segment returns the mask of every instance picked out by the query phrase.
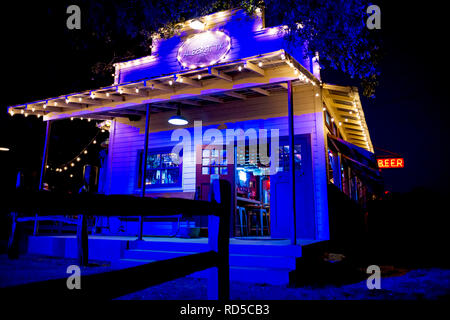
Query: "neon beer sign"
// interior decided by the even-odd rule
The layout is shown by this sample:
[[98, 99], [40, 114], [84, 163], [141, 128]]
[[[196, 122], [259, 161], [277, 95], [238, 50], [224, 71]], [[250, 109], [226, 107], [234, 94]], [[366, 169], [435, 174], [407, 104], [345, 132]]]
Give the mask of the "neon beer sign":
[[380, 158], [378, 159], [377, 160], [378, 166], [380, 169], [395, 168], [404, 168], [404, 158]]

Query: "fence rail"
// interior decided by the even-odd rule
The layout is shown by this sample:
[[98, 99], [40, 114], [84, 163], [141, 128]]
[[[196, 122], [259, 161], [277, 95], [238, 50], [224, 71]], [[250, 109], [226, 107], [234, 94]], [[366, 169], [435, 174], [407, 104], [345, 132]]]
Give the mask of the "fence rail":
[[18, 258], [18, 235], [17, 228], [20, 217], [33, 216], [52, 216], [64, 214], [78, 216], [77, 235], [79, 265], [88, 265], [88, 239], [87, 216], [169, 216], [180, 213], [185, 216], [208, 215], [208, 240], [210, 251], [146, 264], [135, 267], [81, 277], [82, 290], [67, 290], [66, 278], [31, 283], [4, 289], [11, 295], [36, 295], [41, 298], [43, 294], [59, 298], [65, 297], [98, 298], [112, 299], [155, 285], [179, 278], [198, 271], [209, 269], [208, 286], [208, 299], [229, 300], [229, 223], [232, 207], [231, 184], [224, 180], [213, 180], [211, 184], [210, 201], [192, 200], [177, 198], [156, 198], [125, 195], [109, 195], [87, 194], [62, 195], [49, 192], [24, 193], [18, 192], [8, 196], [4, 207], [11, 212], [13, 217], [11, 234], [8, 245], [8, 253], [11, 258]]

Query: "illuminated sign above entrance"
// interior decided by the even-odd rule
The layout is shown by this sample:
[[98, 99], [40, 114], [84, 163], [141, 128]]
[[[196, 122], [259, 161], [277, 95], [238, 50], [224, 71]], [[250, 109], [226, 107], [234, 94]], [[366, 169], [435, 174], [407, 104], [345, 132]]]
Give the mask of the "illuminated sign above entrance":
[[215, 64], [223, 59], [229, 51], [231, 47], [231, 42], [230, 37], [223, 32], [219, 31], [207, 31], [195, 35], [184, 42], [179, 48], [177, 58], [183, 67], [194, 69], [192, 68], [203, 67]]
[[378, 166], [380, 169], [395, 168], [404, 168], [404, 159], [402, 158], [381, 158], [377, 159]]

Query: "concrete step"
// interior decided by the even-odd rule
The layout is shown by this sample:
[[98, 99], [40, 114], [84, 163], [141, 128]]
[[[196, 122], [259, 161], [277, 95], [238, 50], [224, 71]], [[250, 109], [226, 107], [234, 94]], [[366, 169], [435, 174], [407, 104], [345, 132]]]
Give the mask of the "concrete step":
[[178, 251], [201, 252], [208, 251], [209, 249], [208, 243], [204, 241], [191, 241], [193, 242], [180, 241], [176, 238], [172, 238], [171, 240], [164, 240], [156, 239], [152, 241], [129, 241], [128, 243], [129, 249], [148, 250], [155, 250]]
[[[283, 268], [295, 269], [296, 265], [296, 257], [288, 256], [274, 256], [264, 255], [242, 254], [230, 254], [230, 266], [256, 267]], [[134, 249], [132, 250], [126, 250], [123, 254], [123, 259], [142, 260], [149, 260], [154, 261], [170, 259], [187, 255], [196, 254], [196, 252], [157, 250], [146, 250]]]
[[[180, 251], [197, 252], [202, 252], [209, 251], [209, 245], [205, 240], [195, 239], [191, 242], [180, 241], [174, 237], [173, 240], [169, 241], [158, 240], [152, 241], [129, 241], [129, 249], [148, 250]], [[258, 255], [281, 256], [285, 256], [300, 257], [302, 254], [302, 246], [282, 245], [278, 245], [267, 243], [267, 245], [256, 244], [246, 244], [242, 242], [238, 244], [230, 244], [229, 249], [231, 254], [251, 254]]]
[[277, 256], [259, 255], [237, 254], [230, 254], [229, 260], [230, 266], [243, 267], [257, 267], [276, 268], [280, 268], [295, 269], [296, 265], [296, 257], [284, 256]]
[[[287, 268], [276, 268], [254, 267], [248, 267], [230, 266], [230, 280], [243, 282], [250, 283], [267, 284], [274, 285], [285, 285], [289, 284], [289, 275], [292, 270]], [[209, 270], [203, 270], [189, 275], [189, 277], [206, 279], [208, 276]]]
[[[256, 267], [230, 266], [230, 280], [251, 283], [278, 285], [287, 285], [289, 282], [289, 274], [292, 270], [288, 268], [276, 268]], [[152, 260], [124, 259], [113, 262], [112, 267], [115, 269], [120, 269], [133, 267], [148, 263], [155, 262]], [[208, 277], [209, 270], [201, 270], [203, 271], [196, 272], [188, 276], [189, 277], [205, 279]]]
[[133, 259], [122, 259], [118, 260], [115, 260], [111, 262], [111, 267], [114, 269], [120, 269], [133, 267], [148, 263], [154, 262], [157, 260], [151, 260]]
[[302, 251], [301, 246], [271, 245], [255, 245], [231, 244], [229, 250], [231, 254], [245, 254], [254, 255], [286, 257], [286, 256], [295, 257], [300, 257]]
[[170, 259], [182, 256], [184, 256], [198, 253], [199, 252], [185, 251], [180, 251], [158, 250], [151, 250], [133, 249], [124, 251], [123, 256], [124, 259], [128, 259], [151, 260], [156, 260], [154, 261]]

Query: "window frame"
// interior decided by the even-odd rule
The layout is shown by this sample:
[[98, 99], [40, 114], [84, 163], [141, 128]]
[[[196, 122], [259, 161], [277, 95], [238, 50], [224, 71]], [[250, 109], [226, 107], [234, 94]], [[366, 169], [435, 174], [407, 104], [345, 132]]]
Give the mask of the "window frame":
[[[178, 173], [178, 182], [175, 184], [161, 184], [145, 185], [145, 190], [162, 189], [182, 189], [183, 183], [183, 149], [180, 152], [180, 157], [181, 161], [178, 167], [167, 168], [159, 167], [153, 169], [157, 170], [172, 169], [178, 168], [179, 172]], [[137, 171], [136, 188], [142, 190], [143, 181], [141, 181], [143, 167], [142, 169], [142, 159], [144, 151], [143, 149], [137, 149]], [[147, 157], [151, 155], [158, 155], [171, 153], [173, 146], [158, 148], [149, 148], [148, 151]]]

